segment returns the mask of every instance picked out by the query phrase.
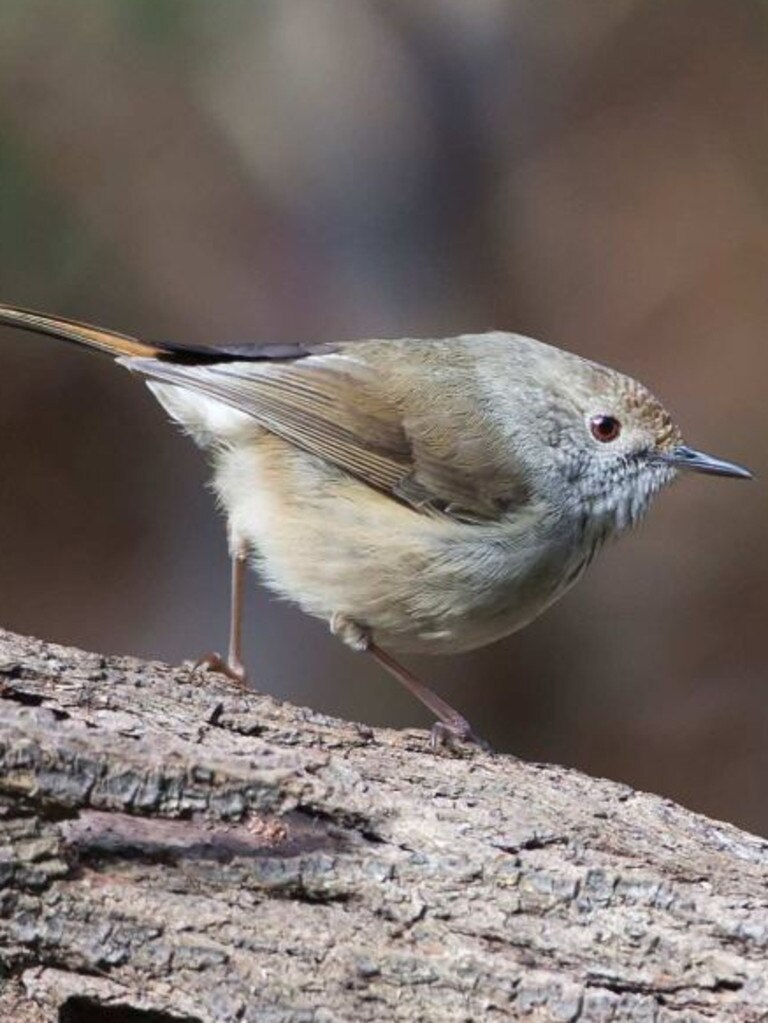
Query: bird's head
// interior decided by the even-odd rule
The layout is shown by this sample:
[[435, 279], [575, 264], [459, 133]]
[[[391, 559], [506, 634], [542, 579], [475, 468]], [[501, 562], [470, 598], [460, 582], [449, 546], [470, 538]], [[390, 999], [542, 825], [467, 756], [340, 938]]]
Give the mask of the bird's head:
[[653, 495], [683, 471], [749, 479], [752, 472], [735, 463], [716, 458], [687, 446], [677, 425], [662, 404], [639, 382], [613, 370], [550, 347], [544, 356], [545, 372], [540, 363], [537, 375], [543, 386], [543, 405], [548, 408], [549, 423], [548, 442], [552, 452], [556, 484], [566, 506], [607, 533], [618, 532], [636, 523], [647, 510]]

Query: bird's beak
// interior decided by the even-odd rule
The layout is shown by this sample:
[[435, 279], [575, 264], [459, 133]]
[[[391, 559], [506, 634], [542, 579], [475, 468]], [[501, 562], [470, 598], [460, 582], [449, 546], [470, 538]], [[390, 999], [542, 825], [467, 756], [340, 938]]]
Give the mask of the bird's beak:
[[719, 459], [684, 445], [680, 445], [661, 456], [662, 460], [680, 469], [693, 470], [698, 472], [744, 479], [753, 479], [753, 473], [744, 467], [732, 462]]

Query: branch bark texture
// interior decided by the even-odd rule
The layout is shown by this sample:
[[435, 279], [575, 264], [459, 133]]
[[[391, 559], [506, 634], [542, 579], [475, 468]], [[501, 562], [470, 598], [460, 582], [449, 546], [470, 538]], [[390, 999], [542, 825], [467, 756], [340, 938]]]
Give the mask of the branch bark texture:
[[502, 1020], [670, 1023], [768, 1020], [768, 843], [654, 796], [565, 769], [472, 750], [457, 756], [433, 755], [424, 733], [375, 730], [321, 716], [259, 695], [239, 694], [218, 677], [128, 658], [107, 658], [0, 632], [0, 1019], [23, 1023], [220, 1023], [309, 1023]]

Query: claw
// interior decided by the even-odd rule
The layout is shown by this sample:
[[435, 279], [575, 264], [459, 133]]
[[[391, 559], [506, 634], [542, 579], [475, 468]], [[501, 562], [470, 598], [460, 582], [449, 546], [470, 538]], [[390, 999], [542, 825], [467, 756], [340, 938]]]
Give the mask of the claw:
[[436, 721], [432, 727], [429, 740], [432, 751], [437, 752], [443, 749], [455, 751], [460, 744], [471, 744], [486, 752], [493, 752], [492, 748], [488, 742], [475, 734], [465, 720], [461, 719], [455, 723], [449, 723], [445, 721]]
[[202, 671], [212, 671], [223, 675], [239, 688], [245, 690], [249, 689], [247, 673], [242, 663], [229, 661], [216, 652], [207, 652], [197, 659], [191, 670], [192, 674]]

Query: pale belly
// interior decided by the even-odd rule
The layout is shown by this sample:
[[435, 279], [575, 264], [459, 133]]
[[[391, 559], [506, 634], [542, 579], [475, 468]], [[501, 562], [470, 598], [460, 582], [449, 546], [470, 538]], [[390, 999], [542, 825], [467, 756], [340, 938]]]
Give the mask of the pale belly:
[[269, 587], [300, 605], [305, 611], [329, 621], [335, 614], [368, 630], [375, 641], [392, 650], [444, 653], [461, 651], [491, 643], [527, 624], [558, 598], [579, 577], [587, 554], [563, 526], [542, 525], [540, 514], [522, 513], [501, 524], [467, 524], [417, 513], [269, 435], [261, 434], [258, 442], [219, 454], [214, 484], [228, 513], [233, 546], [245, 546]]

